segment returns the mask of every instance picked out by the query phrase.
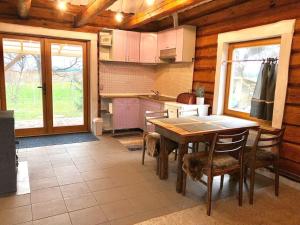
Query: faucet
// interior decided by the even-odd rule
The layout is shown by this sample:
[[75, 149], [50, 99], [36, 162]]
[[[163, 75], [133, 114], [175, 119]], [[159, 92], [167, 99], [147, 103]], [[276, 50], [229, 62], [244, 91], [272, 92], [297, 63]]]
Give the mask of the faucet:
[[160, 92], [158, 91], [151, 90], [151, 92], [152, 92], [157, 96], [161, 95], [160, 94]]

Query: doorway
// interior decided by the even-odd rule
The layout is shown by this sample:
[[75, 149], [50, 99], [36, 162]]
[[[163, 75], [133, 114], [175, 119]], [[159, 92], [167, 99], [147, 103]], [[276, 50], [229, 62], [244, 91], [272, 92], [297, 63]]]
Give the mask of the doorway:
[[63, 40], [10, 35], [0, 35], [0, 51], [1, 55], [0, 64], [0, 105], [2, 110], [14, 110], [16, 134], [18, 136], [31, 136], [64, 133], [81, 132], [88, 131], [88, 95], [87, 52], [87, 43], [79, 41]]

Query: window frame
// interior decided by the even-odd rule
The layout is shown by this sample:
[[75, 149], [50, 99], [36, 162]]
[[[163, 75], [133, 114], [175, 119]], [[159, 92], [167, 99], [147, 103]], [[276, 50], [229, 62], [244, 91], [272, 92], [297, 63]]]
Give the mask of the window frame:
[[230, 116], [238, 117], [240, 118], [247, 119], [259, 122], [261, 124], [270, 123], [272, 123], [267, 121], [258, 119], [250, 116], [250, 114], [248, 113], [232, 110], [231, 111], [228, 107], [230, 90], [232, 63], [233, 62], [231, 62], [234, 50], [238, 48], [253, 47], [268, 45], [273, 45], [278, 44], [280, 47], [281, 40], [280, 36], [275, 38], [271, 38], [241, 42], [233, 43], [229, 44], [228, 49], [228, 65], [226, 71], [225, 91], [224, 106], [224, 114]]

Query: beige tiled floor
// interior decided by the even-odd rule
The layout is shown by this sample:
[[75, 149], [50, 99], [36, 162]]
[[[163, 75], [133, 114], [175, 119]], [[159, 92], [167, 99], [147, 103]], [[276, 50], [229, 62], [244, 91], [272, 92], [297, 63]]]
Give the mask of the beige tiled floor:
[[[99, 141], [94, 142], [45, 147], [22, 150], [19, 153], [20, 160], [28, 162], [31, 190], [31, 194], [21, 195], [0, 196], [0, 225], [90, 225], [123, 225], [135, 223], [195, 206], [205, 202], [206, 188], [189, 180], [186, 198], [175, 192], [176, 164], [170, 156], [170, 175], [167, 181], [160, 181], [155, 173], [155, 160], [147, 156], [145, 166], [141, 166], [141, 151], [130, 152], [115, 139], [104, 135]], [[214, 200], [219, 200], [223, 198], [236, 195], [237, 182], [226, 177], [226, 182], [222, 191], [219, 191], [219, 179], [216, 179]], [[258, 188], [271, 185], [271, 181], [266, 178], [258, 177]], [[247, 198], [245, 194], [245, 203]]]
[[198, 205], [198, 206], [176, 212], [158, 217], [136, 224], [137, 225], [164, 225], [168, 224], [177, 225], [250, 225], [299, 225], [300, 217], [299, 211], [300, 203], [300, 191], [282, 184], [280, 190], [279, 198], [274, 196], [274, 190], [273, 186], [268, 186], [264, 188], [261, 188], [255, 192], [254, 205], [244, 204], [242, 208], [237, 205], [237, 199], [234, 197], [227, 198], [214, 202], [211, 216], [206, 216], [206, 204], [204, 203]]

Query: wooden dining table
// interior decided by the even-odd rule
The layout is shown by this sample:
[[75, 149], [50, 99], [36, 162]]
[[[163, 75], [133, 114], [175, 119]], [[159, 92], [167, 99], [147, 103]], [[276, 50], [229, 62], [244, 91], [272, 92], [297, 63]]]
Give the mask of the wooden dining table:
[[177, 175], [176, 190], [179, 194], [182, 190], [183, 174], [182, 166], [183, 160], [183, 156], [188, 153], [188, 147], [189, 143], [210, 142], [210, 141], [215, 133], [228, 133], [248, 129], [256, 129], [260, 126], [257, 122], [228, 116], [218, 115], [209, 115], [211, 116], [196, 117], [196, 116], [177, 118], [173, 118], [153, 119], [149, 121], [155, 126], [155, 131], [161, 135], [159, 159], [159, 175], [160, 179], [168, 179], [168, 156], [174, 149], [174, 143], [178, 143], [178, 156]]

